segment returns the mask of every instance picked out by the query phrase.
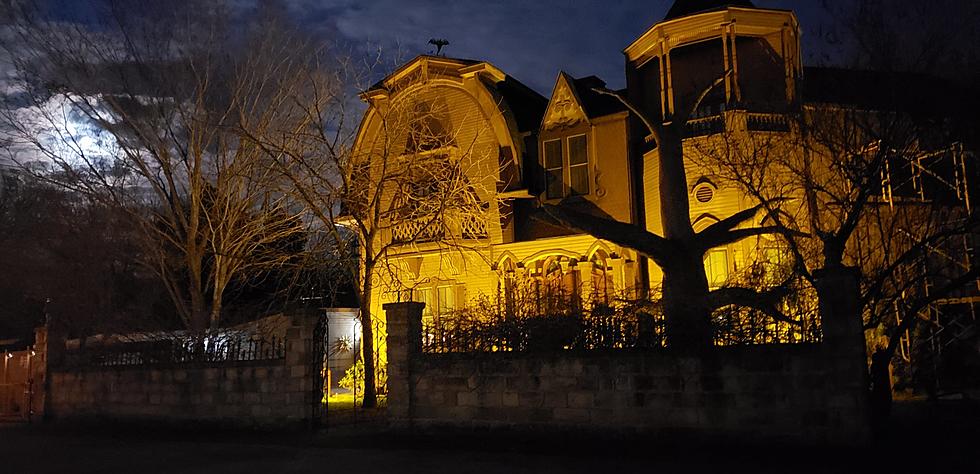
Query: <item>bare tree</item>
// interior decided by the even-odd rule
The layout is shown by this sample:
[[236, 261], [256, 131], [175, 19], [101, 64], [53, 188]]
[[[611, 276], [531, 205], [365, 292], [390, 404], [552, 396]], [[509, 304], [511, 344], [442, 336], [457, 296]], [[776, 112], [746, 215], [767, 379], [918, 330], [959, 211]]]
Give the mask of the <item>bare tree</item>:
[[[428, 244], [470, 258], [481, 258], [479, 250], [487, 244], [488, 220], [497, 207], [495, 201], [498, 170], [498, 147], [488, 147], [482, 138], [490, 132], [482, 127], [468, 126], [481, 117], [450, 107], [434, 85], [421, 78], [368, 88], [364, 81], [382, 61], [354, 62], [349, 55], [322, 54], [299, 75], [289, 99], [296, 109], [290, 130], [279, 128], [265, 130], [253, 137], [274, 157], [283, 176], [289, 181], [288, 192], [305, 206], [323, 237], [319, 240], [326, 252], [344, 258], [359, 300], [365, 374], [377, 374], [374, 342], [380, 322], [372, 313], [372, 304], [379, 290], [411, 294], [410, 283], [400, 280], [405, 270], [388, 257], [409, 245]], [[363, 406], [375, 406], [377, 391], [374, 376], [366, 377]], [[368, 108], [349, 102], [352, 90], [362, 91]], [[356, 128], [351, 117], [364, 114], [365, 118]], [[328, 60], [331, 67], [321, 67]]]
[[143, 234], [145, 264], [161, 278], [187, 328], [202, 330], [220, 324], [224, 294], [230, 282], [257, 269], [284, 265], [292, 256], [275, 252], [273, 243], [302, 233], [304, 220], [285, 194], [276, 193], [278, 175], [270, 171], [266, 150], [246, 138], [243, 128], [260, 128], [279, 121], [282, 104], [265, 99], [282, 78], [284, 52], [295, 58], [293, 47], [278, 30], [254, 27], [240, 36], [232, 33], [228, 13], [219, 2], [198, 2], [191, 8], [109, 1], [90, 4], [95, 23], [57, 23], [45, 21], [33, 5], [19, 2], [12, 28], [18, 43], [10, 49], [27, 106], [5, 111], [21, 150], [31, 148], [49, 166], [39, 174], [48, 180], [126, 210]]
[[566, 225], [609, 241], [635, 249], [653, 260], [663, 270], [662, 301], [667, 324], [667, 344], [679, 350], [700, 350], [714, 344], [711, 317], [714, 310], [734, 305], [754, 308], [779, 321], [799, 325], [799, 321], [786, 316], [779, 308], [778, 303], [787, 293], [783, 285], [761, 290], [756, 288], [732, 285], [710, 291], [703, 261], [707, 250], [753, 237], [781, 232], [774, 226], [743, 226], [765, 209], [763, 204], [737, 213], [711, 225], [700, 232], [695, 232], [690, 217], [690, 207], [684, 141], [690, 117], [708, 95], [724, 81], [723, 76], [702, 91], [689, 110], [679, 112], [668, 119], [658, 120], [650, 117], [623, 97], [609, 90], [595, 90], [600, 93], [615, 96], [639, 119], [658, 149], [659, 178], [657, 191], [661, 202], [661, 218], [665, 234], [661, 236], [633, 225], [615, 221], [593, 213], [582, 212], [563, 205], [543, 205], [550, 215]]
[[[819, 295], [822, 303], [853, 290], [854, 311], [860, 311], [870, 335], [872, 389], [879, 422], [890, 403], [889, 363], [919, 323], [936, 324], [929, 312], [948, 301], [968, 301], [977, 291], [973, 249], [979, 224], [971, 211], [976, 169], [969, 146], [975, 142], [975, 121], [954, 104], [970, 102], [970, 94], [952, 81], [922, 73], [941, 74], [947, 59], [945, 49], [962, 47], [959, 29], [936, 28], [938, 18], [928, 15], [900, 39], [888, 8], [876, 1], [856, 2], [854, 18], [834, 7], [860, 70], [811, 70], [809, 76], [811, 93], [831, 93], [820, 101], [805, 105], [794, 116], [791, 133], [778, 140], [766, 135], [737, 136], [723, 135], [701, 147], [699, 164], [711, 169], [763, 205], [770, 223], [782, 230], [783, 241], [792, 257], [794, 272], [813, 285], [829, 273], [854, 272], [856, 286], [850, 288], [829, 288]], [[963, 14], [976, 19], [977, 9], [962, 3]], [[944, 11], [942, 24], [957, 23]], [[892, 18], [905, 21], [907, 12]], [[953, 57], [954, 64], [969, 58]]]

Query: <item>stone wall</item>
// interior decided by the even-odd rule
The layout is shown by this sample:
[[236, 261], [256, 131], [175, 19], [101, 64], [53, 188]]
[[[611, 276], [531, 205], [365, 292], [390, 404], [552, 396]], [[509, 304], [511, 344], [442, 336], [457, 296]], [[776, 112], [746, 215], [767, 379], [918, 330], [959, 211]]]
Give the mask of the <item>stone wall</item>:
[[192, 422], [211, 425], [270, 428], [297, 428], [308, 426], [318, 416], [314, 410], [314, 387], [318, 376], [310, 362], [315, 316], [295, 316], [286, 332], [285, 357], [276, 360], [221, 362], [206, 364], [173, 364], [164, 366], [49, 368], [48, 416], [61, 420], [104, 420], [182, 423]]
[[519, 430], [572, 430], [660, 434], [702, 434], [759, 440], [776, 439], [846, 442], [867, 438], [866, 382], [861, 375], [863, 360], [834, 355], [826, 345], [780, 345], [720, 348], [700, 356], [678, 356], [665, 351], [525, 354], [521, 353], [425, 354], [420, 351], [420, 305], [416, 303], [388, 304], [389, 408], [393, 421], [401, 427], [504, 428]]

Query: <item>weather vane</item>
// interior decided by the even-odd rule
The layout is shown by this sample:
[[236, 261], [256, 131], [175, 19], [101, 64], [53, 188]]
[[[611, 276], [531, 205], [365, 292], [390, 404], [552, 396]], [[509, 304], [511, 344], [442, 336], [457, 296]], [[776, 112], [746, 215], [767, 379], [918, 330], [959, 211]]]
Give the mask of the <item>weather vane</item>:
[[428, 44], [432, 44], [432, 45], [436, 46], [437, 50], [436, 49], [435, 55], [439, 56], [443, 47], [450, 44], [448, 40], [444, 39], [439, 39], [433, 38], [428, 41]]

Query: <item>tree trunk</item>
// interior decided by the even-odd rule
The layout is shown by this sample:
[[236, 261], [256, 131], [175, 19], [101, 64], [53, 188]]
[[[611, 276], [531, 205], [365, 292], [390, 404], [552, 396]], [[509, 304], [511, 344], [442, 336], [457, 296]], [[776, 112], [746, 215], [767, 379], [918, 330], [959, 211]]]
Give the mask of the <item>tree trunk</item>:
[[663, 298], [668, 345], [672, 348], [684, 352], [697, 352], [712, 346], [713, 340], [711, 317], [711, 310], [708, 304], [709, 291], [701, 253], [689, 249], [695, 235], [691, 222], [689, 196], [683, 152], [683, 127], [676, 123], [663, 127], [659, 145], [660, 175], [659, 190], [661, 201], [661, 217], [664, 228], [664, 237], [683, 249], [672, 264], [664, 266]]
[[209, 315], [206, 306], [205, 297], [203, 293], [202, 284], [199, 278], [191, 277], [190, 299], [191, 301], [191, 325], [190, 330], [195, 333], [202, 333], [208, 329]]
[[374, 271], [374, 263], [370, 261], [365, 261], [363, 279], [360, 300], [360, 308], [362, 331], [362, 352], [364, 372], [364, 381], [363, 408], [373, 408], [377, 406], [377, 392], [375, 380], [376, 374], [374, 355], [374, 348], [373, 319], [371, 313], [371, 303], [373, 288], [372, 278]]
[[713, 330], [711, 322], [711, 311], [708, 301], [709, 290], [701, 259], [698, 255], [687, 255], [677, 268], [665, 267], [663, 281], [663, 307], [666, 319], [666, 327], [667, 343], [670, 348], [682, 352], [697, 352], [711, 347], [713, 343]]
[[872, 354], [870, 368], [871, 390], [870, 406], [872, 421], [872, 428], [877, 435], [886, 432], [888, 419], [889, 419], [892, 405], [892, 390], [890, 372], [890, 365], [891, 353], [886, 349], [878, 349]]

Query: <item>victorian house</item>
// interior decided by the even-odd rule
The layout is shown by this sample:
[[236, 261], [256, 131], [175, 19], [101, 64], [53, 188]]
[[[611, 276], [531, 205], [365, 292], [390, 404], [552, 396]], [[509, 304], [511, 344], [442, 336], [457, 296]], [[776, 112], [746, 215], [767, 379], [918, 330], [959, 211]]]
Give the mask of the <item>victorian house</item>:
[[[684, 142], [691, 220], [696, 232], [759, 202], [729, 183], [704, 158], [708, 152], [731, 147], [731, 136], [749, 142], [761, 140], [800, 160], [818, 160], [800, 155], [797, 127], [788, 115], [853, 100], [842, 86], [858, 84], [854, 72], [803, 68], [800, 47], [800, 25], [793, 11], [757, 8], [750, 1], [678, 0], [664, 17], [625, 48], [626, 89], [611, 92], [599, 76], [574, 77], [559, 71], [550, 98], [543, 97], [488, 62], [419, 55], [361, 95], [369, 105], [358, 136], [356, 153], [405, 171], [398, 182], [390, 183], [381, 207], [393, 213], [381, 238], [388, 246], [387, 261], [377, 273], [372, 308], [379, 315], [383, 303], [410, 300], [425, 302], [427, 322], [437, 324], [465, 305], [483, 304], [506, 314], [611, 304], [616, 297], [656, 294], [661, 275], [656, 265], [635, 251], [556, 224], [540, 206], [544, 203], [578, 206], [662, 234], [657, 149], [637, 112], [649, 120], [667, 122], [679, 114], [689, 117]], [[752, 265], [777, 266], [786, 250], [773, 239], [753, 238], [711, 249], [703, 259], [710, 286], [718, 287]], [[788, 206], [786, 220], [805, 219], [805, 205]], [[762, 225], [773, 217], [761, 214], [751, 225]]]

